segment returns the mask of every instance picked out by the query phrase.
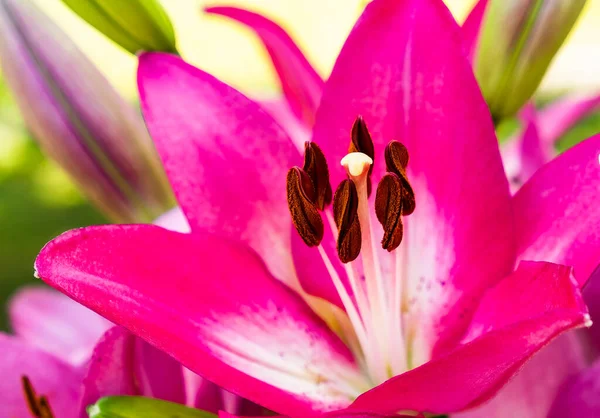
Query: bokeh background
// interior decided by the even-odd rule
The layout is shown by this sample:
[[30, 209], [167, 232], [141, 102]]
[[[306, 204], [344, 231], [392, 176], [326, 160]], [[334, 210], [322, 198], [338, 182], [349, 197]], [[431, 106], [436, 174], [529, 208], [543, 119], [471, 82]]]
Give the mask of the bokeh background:
[[[181, 51], [192, 62], [252, 96], [267, 97], [278, 94], [277, 84], [263, 49], [250, 32], [223, 19], [202, 14], [202, 7], [214, 4], [240, 5], [260, 12], [280, 23], [288, 30], [323, 76], [327, 75], [344, 40], [365, 4], [365, 0], [225, 0], [221, 1], [183, 0], [162, 0], [174, 24]], [[60, 168], [43, 156], [25, 128], [11, 96], [0, 75], [0, 329], [6, 327], [6, 302], [16, 288], [33, 281], [33, 261], [40, 248], [51, 238], [67, 229], [106, 222], [104, 218], [87, 203]], [[592, 93], [600, 89], [600, 0], [588, 0], [587, 8], [572, 34], [554, 62], [540, 89], [539, 100], [544, 101], [568, 92]], [[37, 0], [38, 4], [75, 40], [120, 91], [134, 103], [136, 99], [135, 82], [135, 60], [79, 19], [58, 0]], [[600, 115], [593, 115], [568, 134], [562, 142], [563, 148], [600, 130]], [[475, 0], [446, 0], [459, 22], [463, 20]]]

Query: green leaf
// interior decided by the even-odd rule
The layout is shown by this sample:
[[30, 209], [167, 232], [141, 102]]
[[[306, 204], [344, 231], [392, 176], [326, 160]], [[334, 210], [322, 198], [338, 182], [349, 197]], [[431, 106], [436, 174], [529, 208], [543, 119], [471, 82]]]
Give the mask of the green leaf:
[[175, 33], [171, 22], [167, 14], [157, 0], [61, 0], [82, 18], [113, 41], [131, 53], [135, 54], [141, 51], [159, 51], [177, 53]]
[[88, 414], [90, 418], [216, 418], [215, 414], [209, 413], [201, 410], [189, 408], [182, 405], [165, 401], [149, 398], [133, 396], [117, 396], [102, 398], [95, 404], [88, 407]]

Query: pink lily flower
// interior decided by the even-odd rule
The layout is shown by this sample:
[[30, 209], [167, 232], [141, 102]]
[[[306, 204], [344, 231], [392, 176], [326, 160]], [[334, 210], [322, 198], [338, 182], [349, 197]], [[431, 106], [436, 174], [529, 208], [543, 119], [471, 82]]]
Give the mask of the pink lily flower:
[[[0, 363], [0, 373], [2, 377], [0, 385], [0, 417], [30, 418], [30, 414], [21, 384], [22, 377], [27, 375], [36, 388], [51, 399], [52, 407], [57, 414], [65, 413], [67, 417], [75, 415], [71, 412], [77, 401], [79, 386], [84, 376], [83, 365], [88, 361], [94, 346], [103, 333], [111, 326], [108, 321], [54, 290], [41, 288], [27, 288], [20, 291], [10, 302], [9, 313], [15, 335], [0, 334], [0, 350], [3, 354]], [[63, 322], [66, 318], [70, 319], [59, 327], [53, 326], [57, 321]]]
[[[588, 324], [589, 318], [570, 267], [549, 263], [518, 260], [544, 260], [548, 246], [563, 250], [555, 257], [573, 266], [581, 283], [590, 275], [589, 267], [600, 259], [593, 227], [576, 239], [560, 227], [580, 220], [591, 194], [579, 196], [579, 189], [567, 191], [560, 176], [550, 175], [552, 166], [529, 182], [519, 198], [511, 199], [490, 115], [465, 56], [459, 29], [441, 0], [375, 0], [367, 7], [349, 37], [325, 87], [303, 168], [288, 169], [300, 163], [304, 145], [295, 143], [262, 108], [228, 86], [174, 56], [154, 53], [141, 55], [138, 77], [144, 116], [192, 232], [186, 235], [147, 225], [93, 227], [69, 232], [46, 245], [35, 263], [38, 276], [76, 300], [141, 337], [214, 383], [281, 414], [299, 416], [348, 407], [386, 414], [401, 411], [448, 413], [473, 407], [492, 397], [531, 356], [563, 331]], [[342, 184], [333, 200], [334, 214], [328, 206], [328, 173], [335, 184]], [[580, 208], [574, 221], [554, 200], [569, 195], [568, 208]], [[596, 165], [600, 138], [588, 140], [584, 162], [593, 154]], [[563, 164], [580, 155], [578, 151], [556, 159]], [[383, 222], [386, 231], [372, 223], [373, 211]], [[302, 239], [291, 229], [290, 209]], [[369, 179], [373, 187], [375, 199], [367, 199]], [[401, 214], [412, 213], [405, 221], [403, 241]], [[354, 123], [352, 153], [346, 156]], [[376, 245], [382, 235], [387, 252]], [[551, 184], [561, 195], [546, 190]], [[320, 148], [330, 163], [326, 168]], [[590, 164], [590, 176], [599, 174]], [[346, 169], [335, 167], [343, 159]]]
[[143, 341], [58, 292], [51, 289], [32, 287], [21, 290], [12, 300], [10, 306], [11, 324], [15, 335], [0, 334], [0, 349], [3, 354], [0, 364], [0, 373], [3, 378], [0, 387], [0, 417], [29, 418], [31, 414], [21, 380], [26, 377], [33, 390], [45, 398], [55, 416], [62, 418], [88, 417], [85, 408], [103, 396], [116, 395], [144, 395], [182, 403], [186, 402], [183, 371], [181, 365]]

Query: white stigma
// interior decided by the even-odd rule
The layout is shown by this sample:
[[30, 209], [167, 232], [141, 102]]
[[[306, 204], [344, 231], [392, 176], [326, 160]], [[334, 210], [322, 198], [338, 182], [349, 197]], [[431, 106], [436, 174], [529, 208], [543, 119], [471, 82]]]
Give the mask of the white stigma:
[[351, 177], [358, 177], [362, 175], [367, 171], [368, 171], [373, 162], [372, 158], [365, 154], [360, 152], [353, 152], [346, 155], [341, 161], [341, 165], [345, 167]]

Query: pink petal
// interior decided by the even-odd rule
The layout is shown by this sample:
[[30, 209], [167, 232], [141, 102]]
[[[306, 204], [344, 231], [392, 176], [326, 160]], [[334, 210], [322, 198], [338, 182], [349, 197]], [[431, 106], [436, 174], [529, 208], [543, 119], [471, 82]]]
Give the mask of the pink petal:
[[434, 413], [445, 413], [456, 412], [479, 404], [492, 397], [529, 358], [562, 332], [571, 328], [585, 325], [589, 319], [576, 284], [572, 278], [570, 269], [563, 266], [533, 262], [521, 264], [515, 273], [507, 277], [487, 293], [474, 315], [474, 321], [468, 335], [468, 342], [445, 355], [434, 359], [420, 367], [393, 378], [359, 397], [352, 407], [388, 412], [399, 410], [411, 410]]
[[536, 110], [532, 102], [521, 111], [521, 118], [524, 124], [524, 129], [520, 139], [521, 157], [521, 167], [520, 178], [521, 182], [525, 182], [541, 167], [553, 157], [542, 140], [539, 132], [540, 127]]
[[538, 122], [537, 113], [534, 105], [531, 103], [526, 105], [520, 114], [520, 118], [522, 123], [522, 129], [515, 135], [503, 144], [501, 150], [506, 175], [510, 182], [511, 190], [514, 193], [542, 166], [553, 158], [553, 152], [551, 149], [539, 135], [540, 127]]
[[[144, 115], [178, 199], [193, 231], [204, 230], [245, 242], [258, 252], [276, 277], [298, 290], [300, 286], [293, 266], [291, 244], [293, 229], [287, 204], [285, 182], [287, 169], [302, 163], [302, 159], [293, 143], [275, 121], [256, 104], [211, 76], [185, 63], [179, 58], [165, 54], [154, 53], [141, 55], [138, 79]], [[322, 264], [316, 264], [319, 274], [310, 278], [318, 281], [324, 295], [335, 295], [335, 291]], [[311, 250], [304, 245], [294, 252], [310, 256]], [[327, 299], [339, 304], [338, 298], [332, 296]]]
[[188, 221], [180, 207], [176, 207], [162, 215], [153, 222], [153, 224], [157, 225], [169, 230], [178, 232], [187, 233], [191, 232], [191, 230]]
[[366, 8], [344, 46], [325, 89], [313, 137], [329, 158], [333, 178], [341, 179], [344, 172], [333, 168], [347, 151], [350, 128], [357, 115], [363, 115], [371, 131], [376, 147], [374, 180], [384, 171], [383, 147], [389, 140], [398, 139], [406, 145], [410, 154], [408, 176], [415, 190], [417, 210], [406, 221], [405, 238], [398, 251], [407, 253], [404, 260], [410, 309], [407, 329], [414, 329], [413, 349], [417, 366], [427, 360], [435, 345], [452, 345], [468, 325], [469, 315], [482, 292], [512, 270], [514, 261], [513, 234], [509, 191], [490, 114], [463, 52], [460, 30], [442, 0], [374, 0]]
[[83, 418], [87, 417], [86, 408], [97, 401], [102, 397], [114, 395], [138, 395], [134, 372], [134, 358], [135, 336], [120, 327], [116, 326], [106, 332], [94, 350], [83, 384], [83, 391], [79, 405], [79, 416]]
[[599, 265], [590, 276], [582, 290], [584, 298], [584, 300], [589, 308], [591, 318], [594, 322], [589, 330], [589, 335], [591, 342], [600, 354], [600, 277], [600, 262]]
[[0, 377], [0, 416], [14, 418], [30, 418], [31, 414], [28, 410], [20, 379], [25, 375], [29, 377], [38, 395], [46, 395], [53, 410], [57, 417], [64, 418], [75, 418], [77, 401], [82, 377], [78, 369], [31, 345], [19, 338], [0, 333]]
[[[414, 416], [415, 415], [410, 416], [395, 414], [381, 414], [373, 412], [369, 412], [348, 410], [340, 410], [316, 415], [312, 415], [305, 418], [422, 418], [422, 415]], [[234, 415], [224, 411], [219, 411], [219, 418], [235, 418], [242, 417], [239, 415]], [[284, 416], [274, 417], [277, 418], [288, 418], [290, 417]]]
[[600, 361], [596, 361], [594, 365], [566, 383], [561, 389], [556, 400], [552, 406], [548, 418], [569, 418], [592, 417], [600, 416]]
[[83, 383], [83, 392], [80, 402], [80, 418], [87, 418], [86, 407], [98, 401], [101, 397], [121, 395], [141, 395], [179, 403], [185, 403], [185, 392], [182, 366], [166, 355], [121, 327], [115, 326], [106, 332], [96, 346], [87, 369], [87, 373]]
[[513, 199], [517, 236], [519, 258], [529, 260], [543, 260], [573, 266], [576, 279], [584, 284], [600, 261], [600, 213], [597, 202], [600, 201], [600, 161], [600, 135], [589, 139], [570, 149], [542, 168], [517, 192]]
[[283, 92], [292, 110], [298, 119], [304, 122], [306, 126], [311, 127], [314, 123], [315, 115], [320, 102], [324, 81], [316, 71], [290, 36], [277, 24], [261, 15], [243, 9], [232, 7], [209, 7], [204, 10], [209, 13], [225, 16], [249, 27], [259, 36], [271, 58], [274, 67], [278, 75]]
[[254, 253], [243, 246], [213, 236], [174, 233], [154, 225], [96, 227], [73, 231], [54, 240], [43, 249], [35, 265], [38, 275], [76, 300], [126, 328], [172, 356], [193, 371], [228, 390], [278, 412], [302, 414], [311, 411], [339, 407], [361, 391], [365, 383], [348, 350], [299, 297], [272, 277]]
[[561, 336], [544, 348], [527, 362], [522, 370], [488, 402], [477, 408], [466, 412], [452, 415], [453, 418], [532, 418], [547, 417], [552, 403], [567, 379], [582, 370], [586, 364], [585, 355], [582, 344], [576, 333], [570, 333]]
[[474, 60], [477, 48], [481, 26], [485, 15], [485, 13], [489, 0], [479, 0], [470, 12], [462, 26], [462, 31], [465, 49], [470, 61]]
[[539, 113], [539, 123], [541, 135], [545, 142], [552, 145], [565, 133], [584, 118], [588, 116], [593, 112], [599, 109], [600, 105], [600, 94], [584, 96], [568, 96], [554, 102], [543, 109]]
[[112, 324], [95, 313], [58, 292], [49, 288], [36, 286], [22, 288], [11, 300], [9, 306], [9, 313], [13, 332], [28, 343], [75, 366], [84, 364], [89, 358], [95, 345], [103, 334]]
[[468, 331], [463, 340], [466, 343], [482, 336], [486, 333], [510, 326], [521, 321], [534, 320], [546, 313], [551, 314], [562, 309], [568, 309], [570, 313], [575, 312], [581, 320], [589, 321], [589, 316], [581, 295], [578, 284], [572, 274], [572, 268], [565, 266], [543, 262], [522, 261], [515, 272], [503, 280], [485, 294], [474, 316]]
[[188, 220], [192, 231], [208, 231], [246, 242], [261, 255], [275, 276], [288, 283], [298, 281], [294, 275], [290, 249], [291, 219], [287, 207], [285, 182], [287, 170], [294, 165], [301, 164], [302, 159], [292, 141], [270, 116], [257, 105], [238, 92], [209, 75], [189, 65], [178, 57], [159, 53], [146, 53], [139, 57], [138, 82], [144, 116], [180, 205]]
[[186, 401], [185, 383], [182, 365], [174, 359], [165, 353], [157, 349], [143, 340], [136, 337], [135, 342], [135, 375], [139, 393], [145, 396], [182, 404]]
[[289, 104], [282, 98], [278, 99], [261, 101], [261, 105], [284, 129], [299, 149], [303, 149], [305, 141], [310, 140], [312, 132], [304, 123], [297, 119], [290, 108]]

